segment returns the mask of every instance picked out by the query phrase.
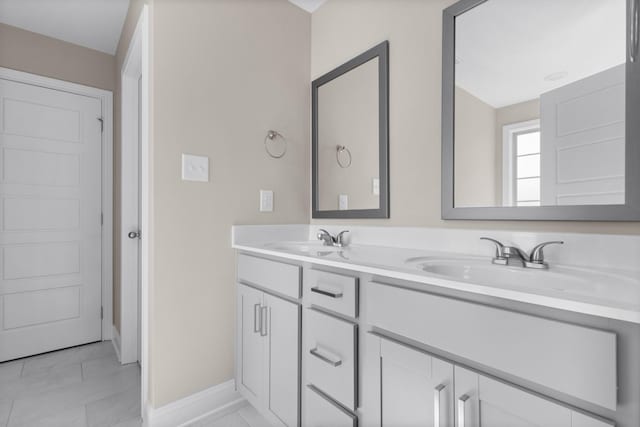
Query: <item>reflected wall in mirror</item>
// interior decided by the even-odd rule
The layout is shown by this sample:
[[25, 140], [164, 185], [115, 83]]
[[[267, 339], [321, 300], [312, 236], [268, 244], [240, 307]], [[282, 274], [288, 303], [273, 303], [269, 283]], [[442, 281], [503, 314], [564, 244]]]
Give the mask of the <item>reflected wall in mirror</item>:
[[313, 218], [388, 218], [388, 43], [384, 42], [319, 78], [313, 82]]
[[625, 205], [625, 140], [627, 37], [627, 0], [486, 0], [455, 16], [454, 91], [454, 207], [522, 207], [545, 206]]
[[640, 113], [639, 0], [461, 0], [444, 10], [443, 18], [442, 215], [444, 219], [504, 220], [602, 220], [609, 221], [640, 220], [640, 122], [636, 118]]

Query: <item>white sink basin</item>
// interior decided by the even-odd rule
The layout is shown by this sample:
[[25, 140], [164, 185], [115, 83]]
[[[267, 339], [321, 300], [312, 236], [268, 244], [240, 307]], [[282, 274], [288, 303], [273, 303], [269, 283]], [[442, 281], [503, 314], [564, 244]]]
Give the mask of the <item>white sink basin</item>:
[[266, 248], [281, 251], [318, 255], [325, 255], [342, 251], [346, 249], [343, 247], [326, 246], [320, 241], [290, 241], [286, 242], [278, 242], [265, 245]]
[[453, 280], [469, 282], [482, 285], [495, 286], [506, 288], [545, 291], [556, 291], [587, 296], [591, 296], [613, 300], [624, 301], [635, 296], [633, 278], [615, 274], [575, 267], [561, 266], [551, 266], [548, 270], [525, 268], [517, 266], [505, 266], [492, 264], [490, 259], [468, 258], [449, 258], [423, 257], [406, 260], [407, 262], [426, 272]]
[[541, 287], [564, 291], [577, 287], [592, 287], [590, 283], [574, 275], [552, 270], [539, 270], [508, 266], [495, 265], [486, 261], [470, 260], [434, 260], [421, 262], [418, 266], [424, 271], [458, 280], [503, 286]]

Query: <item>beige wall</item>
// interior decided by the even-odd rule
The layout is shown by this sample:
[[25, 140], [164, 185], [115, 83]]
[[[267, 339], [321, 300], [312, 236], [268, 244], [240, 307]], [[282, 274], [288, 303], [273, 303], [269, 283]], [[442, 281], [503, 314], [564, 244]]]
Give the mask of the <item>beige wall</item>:
[[143, 0], [131, 0], [116, 52], [114, 69], [115, 73], [114, 110], [114, 201], [113, 209], [114, 217], [114, 234], [113, 257], [114, 266], [113, 309], [114, 326], [120, 333], [121, 321], [120, 298], [121, 295], [120, 254], [123, 234], [120, 215], [121, 203], [121, 121], [121, 72], [124, 61], [143, 6], [146, 2]]
[[[318, 115], [320, 119], [318, 125], [318, 185], [320, 189], [319, 210], [339, 210], [339, 195], [348, 195], [348, 209], [376, 209], [380, 207], [379, 196], [373, 194], [372, 182], [373, 178], [378, 178], [379, 166], [379, 116], [378, 107], [379, 103], [378, 72], [379, 62], [376, 58], [323, 85], [318, 88]], [[341, 152], [338, 158], [337, 145], [345, 146], [346, 150]], [[346, 166], [351, 155], [351, 164], [347, 167], [341, 167], [338, 163], [338, 159]]]
[[[335, 224], [362, 223], [373, 225], [422, 226], [466, 228], [492, 228], [543, 231], [640, 234], [640, 226], [636, 223], [526, 222], [441, 221], [440, 185], [441, 145], [440, 121], [441, 117], [441, 54], [442, 10], [455, 0], [431, 0], [427, 1], [405, 0], [329, 0], [312, 14], [311, 79], [316, 78], [365, 50], [386, 39], [390, 40], [390, 130], [391, 220], [334, 220]], [[323, 219], [310, 221], [314, 223], [332, 223]]]
[[[152, 27], [152, 143], [153, 263], [151, 291], [151, 397], [153, 405], [158, 407], [234, 377], [235, 262], [230, 240], [230, 225], [256, 223], [303, 223], [308, 221], [309, 213], [310, 15], [285, 0], [194, 0], [190, 1], [156, 0], [151, 3]], [[180, 153], [204, 155], [210, 158], [210, 183], [181, 182], [180, 177]], [[264, 150], [263, 139], [270, 128], [287, 136], [290, 148], [282, 160], [269, 159]], [[259, 189], [274, 190], [275, 213], [258, 213]]]
[[496, 205], [496, 177], [498, 170], [502, 168], [502, 163], [496, 163], [496, 147], [498, 139], [496, 139], [496, 110], [491, 106], [463, 89], [456, 87], [455, 92], [455, 164], [454, 168], [455, 196], [455, 206], [464, 207], [481, 207], [492, 206]]
[[38, 34], [15, 27], [0, 23], [0, 67], [8, 68], [98, 88], [111, 91], [115, 90], [115, 60], [114, 56], [91, 49]]

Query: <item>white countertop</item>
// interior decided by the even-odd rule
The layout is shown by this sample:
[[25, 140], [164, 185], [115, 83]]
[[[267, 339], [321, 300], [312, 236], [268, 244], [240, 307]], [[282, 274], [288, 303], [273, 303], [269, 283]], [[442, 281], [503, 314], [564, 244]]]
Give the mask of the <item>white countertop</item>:
[[265, 235], [253, 243], [247, 240], [247, 235], [242, 239], [234, 238], [232, 247], [240, 251], [349, 270], [482, 295], [500, 298], [640, 324], [640, 272], [633, 270], [602, 268], [589, 268], [552, 264], [549, 270], [535, 270], [501, 266], [496, 268], [519, 269], [515, 274], [538, 275], [534, 278], [544, 283], [546, 273], [555, 274], [560, 272], [568, 277], [574, 276], [581, 281], [588, 280], [588, 286], [574, 286], [569, 290], [560, 290], [547, 286], [521, 286], [516, 285], [502, 286], [491, 283], [479, 283], [483, 281], [457, 280], [420, 269], [419, 263], [408, 261], [413, 258], [434, 259], [447, 259], [463, 257], [491, 265], [491, 257], [474, 254], [448, 253], [422, 249], [353, 244], [341, 250], [312, 250], [307, 253], [286, 248], [282, 243], [293, 239], [290, 233], [281, 239], [265, 241]]

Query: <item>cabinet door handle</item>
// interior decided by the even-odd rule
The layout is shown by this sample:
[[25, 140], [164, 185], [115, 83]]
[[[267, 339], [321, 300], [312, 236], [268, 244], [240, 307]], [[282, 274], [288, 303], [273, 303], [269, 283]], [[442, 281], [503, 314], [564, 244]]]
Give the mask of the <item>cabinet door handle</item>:
[[440, 384], [434, 388], [434, 427], [440, 427], [441, 423], [440, 411], [441, 403], [441, 398], [440, 400], [441, 393], [445, 388], [445, 384]]
[[260, 332], [261, 328], [262, 321], [259, 311], [260, 303], [256, 303], [258, 304], [254, 304], [254, 333], [256, 333]]
[[263, 336], [267, 336], [267, 321], [268, 307], [264, 306], [260, 308], [260, 335]]
[[326, 296], [336, 299], [341, 297], [344, 295], [340, 292], [333, 292], [325, 290], [322, 289], [317, 286], [311, 288], [311, 292], [312, 292]]
[[334, 367], [338, 367], [342, 364], [342, 360], [339, 359], [333, 360], [326, 356], [325, 356], [319, 352], [317, 347], [310, 350], [310, 354], [328, 364]]
[[469, 398], [469, 396], [465, 394], [461, 396], [458, 400], [458, 427], [465, 427], [465, 409], [466, 403]]

